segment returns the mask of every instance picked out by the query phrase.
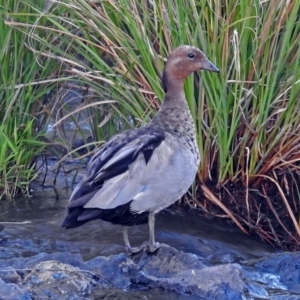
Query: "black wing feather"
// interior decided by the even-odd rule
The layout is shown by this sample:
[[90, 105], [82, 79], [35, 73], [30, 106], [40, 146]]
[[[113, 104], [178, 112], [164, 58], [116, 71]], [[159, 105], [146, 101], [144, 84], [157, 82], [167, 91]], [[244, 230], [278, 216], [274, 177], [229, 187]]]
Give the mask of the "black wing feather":
[[[164, 132], [158, 128], [143, 127], [136, 130], [131, 130], [116, 136], [100, 147], [90, 161], [87, 167], [87, 171], [85, 176], [79, 184], [79, 188], [70, 200], [67, 216], [63, 222], [62, 226], [68, 228], [77, 227], [91, 220], [99, 218], [116, 223], [128, 225], [138, 222], [146, 222], [148, 213], [143, 213], [139, 218], [131, 216], [133, 218], [126, 219], [130, 211], [130, 202], [114, 209], [109, 209], [105, 210], [99, 209], [86, 209], [82, 207], [102, 188], [105, 181], [127, 171], [130, 165], [142, 153], [147, 165], [154, 151], [161, 143], [165, 138]], [[137, 144], [136, 150], [129, 153], [104, 169], [104, 167], [122, 148], [135, 140], [136, 140]]]
[[[77, 199], [82, 197], [87, 194], [102, 188], [103, 182], [127, 171], [130, 164], [132, 164], [141, 152], [145, 159], [146, 164], [148, 163], [154, 151], [165, 138], [164, 132], [157, 130], [151, 132], [142, 130], [144, 128], [140, 128], [140, 130], [131, 130], [136, 133], [136, 134], [120, 141], [118, 136], [114, 139], [103, 145], [90, 161], [87, 167], [87, 174], [82, 181], [79, 189], [70, 201], [72, 202]], [[108, 161], [112, 159], [115, 154], [119, 152], [119, 150], [127, 144], [133, 141], [135, 139], [139, 139], [139, 146], [135, 152], [131, 152], [126, 156], [112, 164], [108, 167], [104, 169], [103, 168]], [[102, 161], [101, 156], [107, 149], [111, 150], [109, 155]], [[84, 205], [88, 202], [88, 198], [85, 203], [79, 205]]]

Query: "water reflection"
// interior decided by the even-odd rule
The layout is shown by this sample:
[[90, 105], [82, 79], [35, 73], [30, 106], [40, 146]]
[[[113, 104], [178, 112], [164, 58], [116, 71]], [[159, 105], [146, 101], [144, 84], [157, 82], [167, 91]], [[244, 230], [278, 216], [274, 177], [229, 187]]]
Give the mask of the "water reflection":
[[[30, 256], [43, 251], [47, 252], [68, 251], [81, 254], [84, 260], [88, 260], [100, 255], [107, 255], [119, 253], [124, 251], [121, 227], [99, 220], [88, 223], [79, 228], [68, 230], [61, 228], [60, 224], [64, 216], [64, 210], [70, 195], [71, 191], [66, 189], [56, 193], [52, 189], [36, 191], [31, 198], [19, 199], [13, 203], [2, 203], [0, 210], [0, 222], [13, 222], [32, 221], [28, 224], [6, 224], [2, 234], [2, 245], [4, 240], [9, 253], [1, 254], [6, 257], [13, 256]], [[184, 209], [176, 204], [171, 208], [162, 212], [157, 215], [156, 228], [157, 240], [181, 250], [199, 255], [205, 261], [212, 263], [242, 262], [249, 259], [261, 257], [280, 251], [245, 235], [235, 228], [222, 224], [217, 220], [206, 220], [197, 211]], [[138, 245], [148, 237], [148, 229], [147, 224], [130, 228], [130, 237], [133, 245]]]
[[[52, 189], [35, 191], [33, 197], [20, 199], [14, 202], [2, 202], [0, 209], [0, 222], [16, 222], [31, 221], [26, 224], [5, 224], [5, 228], [0, 233], [0, 259], [7, 259], [15, 257], [28, 257], [44, 252], [65, 252], [80, 253], [85, 261], [101, 255], [107, 256], [113, 254], [124, 252], [124, 246], [122, 236], [121, 227], [99, 220], [88, 223], [79, 228], [68, 230], [59, 227], [64, 216], [64, 211], [71, 193], [70, 189], [62, 189], [57, 192]], [[158, 214], [156, 224], [156, 230], [157, 240], [183, 251], [197, 254], [206, 265], [237, 262], [243, 265], [247, 269], [252, 267], [247, 265], [247, 260], [266, 256], [281, 251], [245, 235], [237, 229], [223, 224], [218, 220], [208, 220], [203, 218], [198, 211], [185, 209], [178, 205], [174, 206]], [[176, 294], [171, 292], [154, 289], [149, 291], [120, 291], [116, 290], [100, 291], [93, 295], [93, 299], [156, 299], [165, 300], [169, 299], [180, 300], [192, 300], [201, 299], [197, 297]], [[148, 236], [148, 230], [147, 225], [130, 228], [130, 237], [133, 245], [140, 245]]]

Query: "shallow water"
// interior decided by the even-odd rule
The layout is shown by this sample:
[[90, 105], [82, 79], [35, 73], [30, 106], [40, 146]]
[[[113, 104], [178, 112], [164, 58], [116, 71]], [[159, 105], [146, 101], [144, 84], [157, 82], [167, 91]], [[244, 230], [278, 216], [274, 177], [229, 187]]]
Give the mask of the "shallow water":
[[126, 292], [117, 290], [104, 290], [96, 294], [93, 294], [93, 300], [203, 300], [198, 298], [200, 297], [198, 296], [185, 295], [181, 295], [167, 291], [165, 291], [158, 289], [151, 289], [153, 290], [139, 291], [130, 291]]
[[[6, 225], [5, 232], [15, 238], [22, 232], [22, 236], [27, 239], [32, 239], [32, 232], [35, 232], [33, 239], [38, 243], [41, 251], [63, 251], [79, 252], [87, 260], [99, 255], [106, 255], [124, 252], [121, 227], [100, 221], [89, 223], [78, 229], [64, 230], [59, 226], [64, 216], [64, 208], [72, 191], [65, 189], [66, 183], [64, 178], [60, 177], [57, 181], [56, 187], [60, 189], [57, 196], [53, 189], [36, 191], [31, 199], [19, 200], [12, 206], [8, 205], [0, 207], [0, 221], [21, 221], [30, 220], [32, 224], [20, 225]], [[156, 223], [156, 235], [157, 241], [165, 243], [178, 249], [196, 254], [214, 263], [229, 262], [241, 262], [246, 259], [257, 258], [280, 251], [245, 235], [238, 229], [229, 226], [225, 226], [217, 220], [206, 220], [195, 210], [187, 210], [177, 206], [173, 207], [159, 214]], [[147, 225], [131, 228], [129, 236], [133, 245], [139, 245], [148, 237]], [[75, 109], [81, 102], [82, 92], [76, 90], [67, 92], [64, 101], [70, 110]], [[65, 141], [72, 143], [75, 125], [70, 118], [65, 121]], [[81, 129], [89, 136], [89, 127], [85, 121], [87, 116], [83, 113], [79, 117]], [[49, 123], [48, 134], [52, 132], [53, 123]], [[46, 182], [50, 184], [54, 177], [52, 173]], [[50, 171], [57, 161], [49, 162]], [[68, 185], [71, 185], [71, 176], [68, 176]], [[70, 168], [74, 168], [74, 162], [71, 162]], [[31, 251], [35, 251], [33, 245]]]
[[[16, 251], [13, 256], [26, 256], [35, 254], [43, 251], [47, 252], [68, 251], [81, 254], [84, 260], [88, 260], [100, 255], [109, 255], [124, 252], [121, 226], [98, 220], [88, 223], [79, 228], [69, 230], [61, 229], [60, 224], [65, 214], [64, 209], [70, 196], [71, 190], [59, 190], [58, 195], [50, 189], [35, 192], [31, 198], [20, 199], [13, 204], [4, 202], [0, 209], [0, 222], [17, 222], [30, 221], [30, 224], [6, 224], [3, 233], [6, 237], [6, 242], [13, 241], [21, 243], [27, 251], [19, 253]], [[186, 209], [176, 205], [158, 214], [156, 221], [156, 240], [167, 244], [183, 251], [193, 253], [216, 263], [225, 262], [240, 262], [253, 258], [259, 258], [280, 251], [245, 235], [235, 228], [220, 223], [216, 220], [206, 220], [196, 210]], [[130, 228], [129, 235], [132, 245], [138, 245], [148, 238], [148, 228], [146, 224]]]
[[[64, 216], [64, 209], [72, 191], [65, 189], [59, 190], [56, 194], [53, 189], [35, 191], [33, 196], [29, 198], [19, 199], [13, 203], [5, 202], [0, 205], [0, 222], [18, 222], [31, 221], [27, 224], [5, 224], [5, 228], [0, 234], [0, 260], [15, 257], [27, 257], [43, 252], [49, 253], [67, 251], [81, 254], [84, 260], [89, 260], [100, 255], [106, 256], [123, 252], [124, 250], [121, 227], [99, 220], [88, 223], [78, 229], [65, 230], [59, 226]], [[217, 220], [204, 219], [197, 210], [183, 208], [177, 204], [162, 212], [157, 216], [156, 225], [156, 240], [181, 250], [198, 255], [205, 264], [215, 264], [236, 262], [244, 265], [245, 261], [254, 258], [260, 258], [272, 253], [280, 252], [280, 250], [267, 245], [260, 241], [247, 236], [235, 228], [222, 224]], [[157, 299], [192, 300], [200, 298], [190, 296], [180, 295], [173, 293], [155, 289], [148, 291], [118, 291], [114, 290], [102, 291], [92, 297], [94, 299]], [[147, 225], [132, 227], [129, 232], [129, 236], [133, 245], [138, 245], [148, 238], [148, 230]]]
[[[19, 200], [12, 206], [8, 205], [0, 207], [0, 221], [21, 221], [30, 220], [32, 224], [22, 225], [7, 225], [5, 232], [15, 239], [22, 231], [22, 237], [30, 240], [32, 238], [38, 243], [41, 251], [63, 251], [80, 252], [84, 259], [90, 259], [98, 255], [105, 255], [118, 253], [124, 251], [121, 228], [99, 220], [85, 225], [79, 229], [65, 230], [59, 226], [64, 216], [64, 208], [72, 191], [65, 189], [65, 179], [61, 177], [57, 181], [56, 187], [60, 189], [57, 196], [53, 189], [39, 191], [35, 191], [34, 196], [29, 199]], [[222, 224], [217, 220], [207, 220], [200, 216], [199, 212], [183, 209], [179, 205], [158, 214], [156, 224], [156, 234], [157, 240], [184, 251], [196, 254], [214, 263], [227, 262], [241, 262], [246, 259], [262, 257], [270, 253], [278, 252], [278, 250], [245, 235], [238, 229]], [[76, 109], [81, 103], [83, 94], [80, 89], [74, 88], [65, 92], [64, 99], [64, 104], [68, 107], [67, 111]], [[147, 238], [147, 225], [131, 228], [130, 235], [132, 245], [138, 245]], [[75, 130], [75, 125], [69, 117], [64, 123], [64, 140], [71, 144]], [[91, 133], [87, 120], [87, 115], [83, 112], [77, 115], [79, 124], [86, 137]], [[53, 120], [48, 127], [48, 135], [53, 133]], [[54, 178], [53, 173], [46, 182], [50, 185]], [[50, 170], [58, 161], [49, 162]], [[71, 176], [68, 176], [68, 185], [71, 185]], [[74, 162], [71, 162], [70, 168], [74, 168]], [[68, 170], [68, 165], [63, 166]], [[35, 251], [33, 245], [31, 251]], [[35, 233], [33, 238], [31, 232]]]

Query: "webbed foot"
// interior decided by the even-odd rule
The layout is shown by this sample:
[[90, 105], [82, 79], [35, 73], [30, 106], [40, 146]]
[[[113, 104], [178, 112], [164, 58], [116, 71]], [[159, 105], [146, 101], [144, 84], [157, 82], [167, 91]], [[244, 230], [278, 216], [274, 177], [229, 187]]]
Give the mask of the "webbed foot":
[[145, 249], [147, 249], [149, 245], [148, 241], [143, 242], [140, 246], [136, 247], [131, 247], [130, 245], [126, 245], [125, 248], [126, 248], [126, 252], [129, 254], [134, 254], [138, 253], [142, 251], [148, 251]]
[[147, 250], [148, 252], [152, 253], [159, 249], [159, 248], [164, 247], [170, 247], [167, 244], [155, 242], [156, 243], [149, 244], [151, 243], [148, 243]]

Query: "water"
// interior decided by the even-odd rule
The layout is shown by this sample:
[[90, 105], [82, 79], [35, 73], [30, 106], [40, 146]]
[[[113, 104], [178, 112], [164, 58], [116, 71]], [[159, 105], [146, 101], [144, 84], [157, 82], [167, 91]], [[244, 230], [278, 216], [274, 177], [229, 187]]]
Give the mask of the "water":
[[[18, 230], [23, 230], [24, 237], [30, 238], [33, 230], [37, 241], [48, 251], [63, 251], [80, 252], [85, 259], [89, 259], [99, 255], [105, 255], [117, 253], [124, 251], [121, 228], [99, 220], [85, 225], [80, 228], [66, 231], [59, 226], [64, 216], [64, 210], [71, 192], [70, 190], [64, 189], [66, 183], [64, 178], [59, 176], [56, 187], [60, 189], [58, 195], [52, 190], [35, 191], [34, 196], [29, 199], [21, 199], [15, 203], [13, 207], [7, 205], [1, 208], [2, 220], [19, 221], [31, 220], [32, 223], [23, 226], [9, 225], [5, 229], [13, 236], [18, 235]], [[194, 253], [214, 263], [227, 262], [240, 262], [247, 259], [263, 257], [267, 254], [276, 252], [277, 250], [257, 240], [248, 237], [235, 228], [225, 226], [217, 220], [208, 220], [201, 217], [197, 211], [186, 210], [177, 206], [170, 210], [164, 211], [157, 216], [156, 229], [157, 240], [184, 251]], [[148, 237], [147, 225], [131, 228], [129, 235], [133, 245], [138, 245]], [[82, 94], [80, 90], [70, 91], [63, 97], [70, 110], [74, 110], [81, 102]], [[73, 121], [69, 118], [64, 122], [66, 136], [65, 141], [72, 142], [75, 129]], [[87, 137], [89, 128], [85, 122], [88, 117], [84, 113], [80, 115], [79, 121]], [[63, 166], [66, 170], [74, 168], [74, 164]], [[47, 181], [50, 185], [54, 178], [52, 173]], [[49, 123], [48, 134], [50, 135], [53, 123]], [[71, 184], [72, 176], [68, 176], [68, 184]], [[51, 168], [57, 161], [49, 164]]]
[[[44, 252], [49, 253], [67, 251], [74, 253], [80, 253], [85, 261], [101, 255], [107, 256], [113, 254], [124, 252], [124, 246], [121, 227], [99, 220], [88, 223], [79, 228], [68, 230], [63, 229], [60, 225], [64, 217], [66, 206], [71, 193], [70, 189], [65, 188], [67, 184], [65, 179], [59, 176], [56, 187], [60, 190], [48, 189], [36, 190], [31, 198], [21, 198], [14, 202], [2, 202], [0, 208], [0, 222], [19, 222], [30, 221], [30, 223], [22, 224], [7, 223], [0, 236], [0, 259], [6, 259], [16, 257], [29, 257]], [[245, 235], [239, 229], [225, 225], [218, 220], [207, 220], [198, 211], [184, 208], [175, 204], [173, 207], [162, 212], [156, 217], [156, 237], [157, 241], [170, 245], [180, 250], [198, 255], [206, 265], [237, 262], [247, 267], [247, 261], [254, 258], [261, 258], [281, 251]], [[160, 290], [154, 289], [145, 291], [134, 291], [104, 290], [93, 296], [93, 299], [117, 300], [154, 299], [195, 300], [200, 298], [182, 295]], [[148, 229], [147, 224], [130, 228], [129, 235], [132, 246], [139, 245], [148, 238]], [[71, 125], [64, 128], [67, 135], [65, 138], [70, 144], [73, 139], [74, 129], [70, 120], [65, 123]], [[47, 182], [49, 186], [54, 178], [51, 174]], [[52, 122], [48, 128], [48, 134], [52, 133]], [[87, 137], [89, 133], [89, 128], [84, 128]], [[73, 181], [69, 175], [68, 185]], [[70, 169], [74, 168], [74, 164], [70, 164]], [[280, 290], [278, 300], [282, 295]], [[63, 166], [68, 169], [67, 165]], [[288, 293], [284, 295], [292, 295]]]
[[[68, 230], [63, 229], [60, 225], [64, 217], [66, 206], [71, 193], [70, 189], [62, 189], [56, 192], [52, 189], [36, 190], [32, 197], [19, 199], [13, 203], [5, 202], [1, 203], [0, 212], [0, 222], [19, 222], [30, 221], [30, 223], [22, 224], [6, 223], [4, 229], [0, 234], [0, 259], [6, 259], [16, 257], [26, 257], [35, 255], [41, 252], [60, 252], [67, 251], [81, 254], [84, 260], [89, 260], [97, 256], [115, 254], [124, 252], [124, 247], [121, 227], [99, 220], [88, 223], [79, 228]], [[202, 217], [198, 211], [184, 208], [175, 204], [173, 207], [162, 212], [156, 218], [156, 240], [169, 245], [179, 250], [197, 254], [206, 265], [237, 262], [246, 268], [253, 268], [247, 265], [248, 260], [265, 257], [270, 254], [282, 251], [272, 247], [256, 239], [245, 235], [236, 228], [225, 225], [218, 220], [209, 220]], [[92, 299], [143, 299], [147, 300], [156, 299], [192, 300], [200, 298], [182, 295], [160, 290], [154, 289], [145, 291], [133, 291], [103, 290], [94, 295]], [[147, 224], [130, 228], [129, 235], [132, 245], [138, 245], [148, 238], [148, 229]], [[279, 290], [278, 298], [269, 298], [273, 299], [289, 299], [290, 293], [285, 291], [284, 298]]]
[[[6, 224], [4, 232], [9, 240], [26, 240], [28, 245], [24, 245], [27, 253], [14, 253], [14, 256], [36, 254], [42, 251], [50, 252], [67, 251], [81, 254], [84, 260], [88, 260], [100, 255], [109, 255], [124, 252], [121, 226], [98, 220], [88, 223], [79, 228], [68, 230], [59, 227], [64, 216], [66, 207], [71, 191], [66, 189], [57, 194], [51, 189], [35, 192], [31, 198], [20, 199], [14, 203], [2, 203], [0, 210], [0, 220], [7, 222], [17, 222], [30, 221], [30, 224]], [[240, 262], [253, 258], [259, 258], [280, 251], [245, 235], [235, 228], [221, 224], [218, 220], [206, 220], [195, 210], [188, 210], [177, 205], [158, 214], [156, 220], [156, 237], [157, 241], [165, 243], [179, 250], [196, 254], [208, 261], [217, 263], [224, 262]], [[148, 238], [148, 228], [146, 224], [130, 228], [129, 235], [132, 245], [138, 245]]]
[[165, 291], [158, 289], [151, 289], [153, 290], [139, 291], [132, 291], [126, 292], [115, 290], [104, 290], [100, 292], [95, 295], [93, 293], [93, 300], [172, 300], [203, 300], [198, 298], [200, 297], [198, 296], [186, 295], [181, 295], [167, 291]]

